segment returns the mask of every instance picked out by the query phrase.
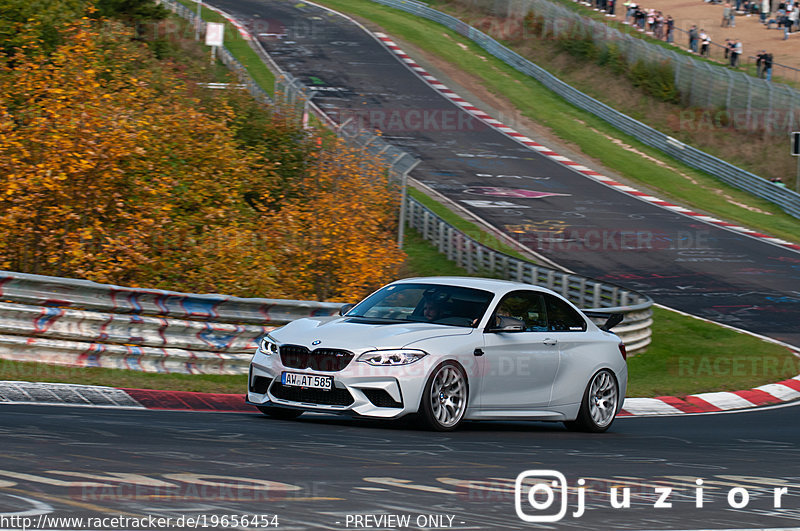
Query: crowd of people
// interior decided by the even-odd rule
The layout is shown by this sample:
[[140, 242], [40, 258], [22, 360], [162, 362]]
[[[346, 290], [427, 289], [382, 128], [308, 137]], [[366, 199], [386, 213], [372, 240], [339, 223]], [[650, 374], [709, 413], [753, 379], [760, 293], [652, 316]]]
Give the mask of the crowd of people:
[[632, 25], [640, 31], [653, 35], [656, 38], [670, 43], [674, 42], [675, 21], [670, 15], [664, 15], [662, 12], [652, 8], [646, 9], [630, 0], [626, 0], [623, 5], [626, 7], [624, 24]]
[[[800, 0], [734, 0], [734, 3], [726, 2], [723, 6], [721, 27], [735, 27], [735, 19], [737, 15], [759, 15], [762, 23], [769, 29], [774, 25], [784, 29], [784, 39], [788, 38], [789, 34], [800, 29]], [[632, 0], [625, 0], [623, 4], [624, 10], [624, 24], [629, 25], [658, 39], [674, 44], [675, 38], [675, 22], [671, 15], [665, 15], [661, 11], [651, 8], [644, 8]], [[712, 41], [705, 29], [692, 25], [688, 32], [689, 52], [709, 58]], [[743, 51], [743, 43], [738, 39], [726, 39], [724, 47], [724, 56], [730, 66], [738, 67]], [[772, 75], [773, 55], [762, 49], [756, 57], [757, 75], [770, 81]], [[615, 16], [616, 0], [592, 0], [583, 2], [586, 6], [594, 7], [595, 11], [603, 11], [608, 16]], [[772, 2], [778, 2], [774, 18], [770, 18], [773, 7]], [[709, 3], [722, 4], [724, 0], [702, 0]]]

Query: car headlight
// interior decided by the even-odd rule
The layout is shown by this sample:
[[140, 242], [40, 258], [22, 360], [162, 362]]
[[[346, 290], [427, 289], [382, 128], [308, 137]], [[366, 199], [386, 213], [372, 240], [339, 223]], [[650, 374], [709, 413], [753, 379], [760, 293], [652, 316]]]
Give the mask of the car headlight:
[[395, 350], [380, 350], [370, 351], [360, 355], [357, 361], [367, 363], [374, 366], [387, 366], [406, 365], [417, 361], [428, 355], [426, 352], [419, 350], [401, 349]]
[[259, 352], [266, 355], [278, 354], [278, 343], [268, 334], [263, 336], [259, 342]]

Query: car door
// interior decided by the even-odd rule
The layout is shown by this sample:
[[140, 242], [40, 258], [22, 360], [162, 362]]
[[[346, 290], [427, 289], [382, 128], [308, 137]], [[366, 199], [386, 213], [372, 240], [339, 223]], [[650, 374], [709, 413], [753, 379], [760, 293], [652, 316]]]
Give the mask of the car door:
[[556, 341], [559, 351], [560, 364], [558, 371], [554, 379], [554, 385], [551, 395], [551, 405], [555, 406], [574, 403], [580, 400], [590, 377], [593, 365], [592, 361], [597, 353], [596, 339], [588, 330], [587, 323], [583, 316], [568, 303], [555, 295], [544, 294], [550, 338]]
[[[483, 365], [480, 386], [481, 393], [480, 408], [486, 410], [527, 410], [547, 406], [550, 402], [553, 382], [559, 367], [559, 348], [547, 326], [546, 304], [541, 292], [524, 290], [510, 293], [501, 299], [484, 334]], [[492, 331], [497, 315], [513, 317], [524, 322], [525, 330], [514, 332]]]

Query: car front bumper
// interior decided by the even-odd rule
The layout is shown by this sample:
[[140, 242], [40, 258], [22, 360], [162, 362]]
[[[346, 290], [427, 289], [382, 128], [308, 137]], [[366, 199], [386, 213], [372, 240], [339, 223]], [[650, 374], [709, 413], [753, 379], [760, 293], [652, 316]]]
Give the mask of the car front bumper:
[[[247, 401], [255, 406], [284, 407], [309, 411], [355, 415], [364, 417], [390, 419], [397, 418], [417, 411], [429, 368], [425, 360], [404, 366], [385, 366], [378, 367], [354, 360], [340, 371], [328, 372], [284, 367], [279, 356], [272, 355], [268, 356], [259, 352], [255, 354], [250, 366], [248, 385]], [[281, 382], [282, 372], [288, 372], [333, 377], [333, 387], [331, 391], [285, 386]]]

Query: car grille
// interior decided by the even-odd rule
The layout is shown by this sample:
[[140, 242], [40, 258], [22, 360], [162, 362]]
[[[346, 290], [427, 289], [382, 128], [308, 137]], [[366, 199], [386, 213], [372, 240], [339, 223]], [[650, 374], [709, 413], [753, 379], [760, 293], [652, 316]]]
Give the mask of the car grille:
[[402, 408], [403, 406], [402, 402], [395, 401], [387, 391], [382, 389], [360, 389], [374, 406], [378, 407], [391, 408]]
[[277, 381], [270, 389], [271, 394], [275, 397], [281, 399], [296, 402], [324, 405], [335, 405], [346, 406], [352, 404], [354, 400], [351, 394], [345, 389], [334, 388], [330, 391], [324, 390], [285, 386]]
[[353, 353], [345, 350], [329, 349], [321, 348], [310, 351], [307, 347], [296, 345], [281, 345], [279, 348], [282, 364], [286, 367], [300, 369], [308, 369], [320, 371], [331, 372], [341, 371], [350, 363], [353, 357]]

